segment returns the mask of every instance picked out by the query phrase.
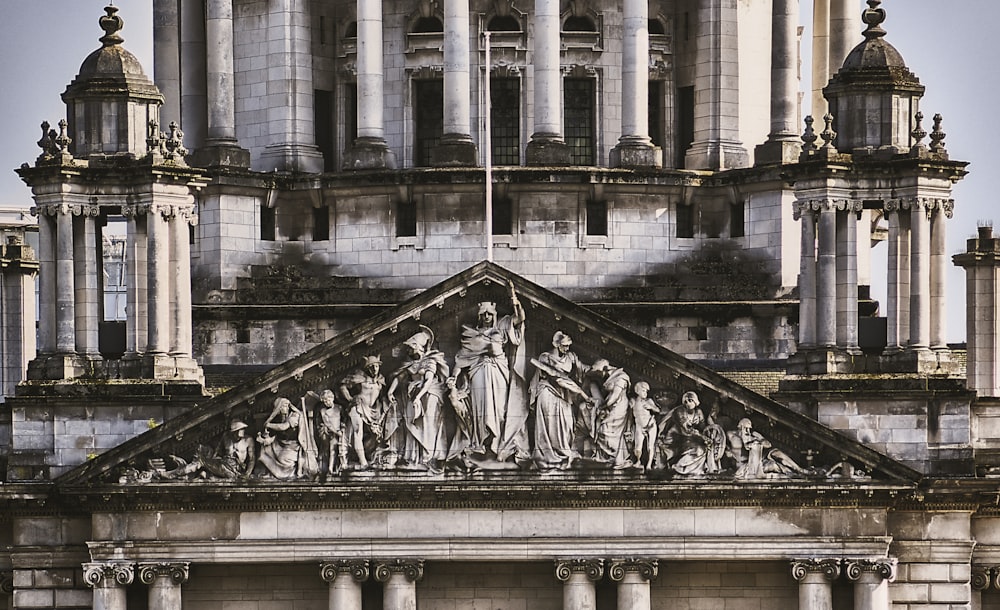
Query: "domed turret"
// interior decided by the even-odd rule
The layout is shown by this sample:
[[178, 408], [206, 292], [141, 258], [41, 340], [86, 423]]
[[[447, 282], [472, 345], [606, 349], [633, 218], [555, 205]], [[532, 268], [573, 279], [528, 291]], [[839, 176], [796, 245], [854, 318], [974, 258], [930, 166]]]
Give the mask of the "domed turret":
[[141, 157], [148, 151], [146, 142], [150, 121], [158, 122], [159, 110], [164, 98], [158, 89], [145, 74], [137, 58], [122, 46], [123, 39], [119, 34], [124, 23], [115, 6], [107, 6], [99, 24], [106, 34], [99, 39], [104, 45], [89, 55], [82, 64], [78, 75], [63, 93], [62, 98], [67, 105], [67, 113], [75, 157], [85, 159], [97, 155]]
[[886, 32], [881, 26], [886, 16], [884, 9], [880, 8], [881, 0], [868, 0], [869, 8], [863, 12], [863, 20], [868, 26], [864, 32], [865, 40], [849, 53], [843, 65], [824, 90], [831, 112], [835, 119], [834, 128], [838, 134], [837, 147], [840, 152], [849, 153], [871, 152], [902, 153], [909, 150], [911, 142], [911, 119], [919, 110], [919, 100], [926, 89], [907, 67], [901, 55], [885, 38]]

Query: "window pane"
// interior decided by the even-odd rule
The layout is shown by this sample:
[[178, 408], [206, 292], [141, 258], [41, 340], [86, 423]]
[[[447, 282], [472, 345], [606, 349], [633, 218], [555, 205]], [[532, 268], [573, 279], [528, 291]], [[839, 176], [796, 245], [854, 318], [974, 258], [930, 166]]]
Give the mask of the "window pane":
[[518, 165], [520, 161], [520, 85], [518, 78], [491, 78], [491, 131], [493, 163], [499, 165]]
[[431, 162], [431, 152], [439, 143], [443, 133], [443, 80], [418, 80], [413, 82], [416, 104], [415, 111], [415, 141], [414, 162], [416, 166], [429, 166]]
[[416, 237], [416, 207], [413, 201], [397, 201], [396, 206], [396, 237]]
[[594, 165], [594, 81], [590, 79], [580, 79], [568, 78], [564, 83], [565, 125], [564, 129], [567, 143], [571, 150], [571, 163], [575, 165]]
[[586, 234], [593, 236], [606, 236], [608, 233], [608, 215], [607, 202], [603, 200], [588, 200], [586, 210]]

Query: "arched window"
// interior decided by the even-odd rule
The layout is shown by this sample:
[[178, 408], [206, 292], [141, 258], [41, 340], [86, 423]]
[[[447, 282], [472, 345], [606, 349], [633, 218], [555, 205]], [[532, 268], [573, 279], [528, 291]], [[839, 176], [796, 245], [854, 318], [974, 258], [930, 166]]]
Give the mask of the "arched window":
[[521, 26], [519, 21], [513, 16], [508, 15], [506, 16], [495, 16], [488, 22], [487, 29], [492, 32], [517, 32], [521, 31]]
[[358, 27], [356, 21], [351, 21], [347, 26], [344, 35], [345, 38], [357, 38], [357, 33]]
[[439, 33], [444, 31], [443, 24], [437, 17], [432, 16], [430, 17], [422, 17], [417, 20], [413, 28], [412, 33]]
[[563, 27], [563, 31], [570, 32], [597, 32], [596, 27], [593, 21], [589, 17], [581, 16], [570, 16], [565, 20]]
[[663, 23], [659, 19], [651, 18], [648, 22], [648, 33], [651, 35], [665, 35], [666, 33]]

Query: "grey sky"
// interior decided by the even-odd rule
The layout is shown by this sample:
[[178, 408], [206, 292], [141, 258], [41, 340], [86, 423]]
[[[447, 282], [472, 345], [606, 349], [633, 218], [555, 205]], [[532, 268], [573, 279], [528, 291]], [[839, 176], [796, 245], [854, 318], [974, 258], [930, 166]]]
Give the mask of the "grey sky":
[[[943, 113], [947, 148], [953, 159], [971, 160], [970, 175], [955, 188], [955, 215], [949, 224], [949, 254], [964, 251], [966, 239], [974, 234], [978, 222], [1000, 218], [995, 211], [991, 174], [1000, 171], [997, 165], [1000, 153], [993, 134], [997, 120], [995, 101], [1000, 93], [995, 67], [1000, 64], [1000, 46], [993, 30], [1000, 19], [1000, 3], [995, 0], [885, 0], [887, 37], [928, 90], [920, 106], [926, 116]], [[12, 170], [24, 162], [32, 162], [38, 153], [39, 123], [44, 119], [54, 124], [66, 114], [60, 96], [86, 56], [100, 46], [98, 21], [106, 0], [34, 0], [8, 9], [0, 23], [0, 74], [5, 84], [0, 89], [0, 131], [4, 136], [4, 146], [0, 148], [0, 205], [31, 206], [30, 193]], [[118, 0], [117, 5], [126, 23], [123, 33], [126, 47], [140, 59], [148, 74], [152, 77], [151, 0]], [[948, 338], [955, 341], [964, 340], [964, 274], [957, 268], [949, 275]], [[802, 0], [803, 25], [809, 26], [812, 0]], [[861, 28], [860, 15], [865, 2], [858, 1], [859, 41]]]

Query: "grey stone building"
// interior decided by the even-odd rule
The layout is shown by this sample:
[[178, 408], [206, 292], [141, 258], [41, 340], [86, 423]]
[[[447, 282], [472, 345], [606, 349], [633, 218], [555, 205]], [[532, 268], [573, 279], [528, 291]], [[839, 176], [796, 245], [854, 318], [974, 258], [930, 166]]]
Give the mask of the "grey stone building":
[[[209, 608], [410, 610], [663, 609], [955, 610], [1000, 608], [1000, 377], [997, 365], [998, 240], [986, 226], [952, 262], [967, 269], [968, 350], [952, 350], [944, 339], [945, 231], [966, 162], [949, 159], [941, 117], [924, 122], [921, 83], [885, 37], [886, 11], [874, 0], [858, 21], [848, 0], [815, 0], [813, 41], [800, 41], [798, 0], [444, 0], [154, 0], [155, 81], [123, 46], [123, 20], [112, 6], [99, 21], [105, 35], [65, 91], [66, 119], [42, 128], [39, 157], [17, 170], [34, 195], [37, 237], [29, 247], [18, 226], [0, 247], [5, 400], [0, 418], [0, 608], [189, 609]], [[813, 93], [814, 117], [800, 118], [798, 60], [801, 43], [812, 44], [813, 73], [828, 84]], [[871, 249], [888, 249], [888, 270], [871, 270]], [[868, 297], [873, 281], [886, 281], [885, 303]]]

